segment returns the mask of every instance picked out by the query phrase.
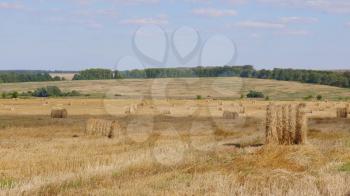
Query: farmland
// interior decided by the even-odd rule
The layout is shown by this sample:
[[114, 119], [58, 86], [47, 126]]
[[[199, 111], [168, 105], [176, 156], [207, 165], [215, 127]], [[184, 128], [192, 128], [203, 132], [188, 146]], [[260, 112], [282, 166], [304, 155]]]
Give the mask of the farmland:
[[[40, 83], [1, 84], [1, 91], [26, 91], [47, 85], [54, 85], [66, 90], [76, 90], [88, 94], [95, 94], [96, 98], [0, 99], [0, 195], [174, 195], [343, 195], [349, 193], [350, 177], [350, 118], [336, 118], [336, 108], [345, 107], [347, 102], [338, 99], [350, 96], [350, 90], [333, 87], [267, 80], [228, 78], [205, 78], [203, 79], [176, 79], [101, 81], [68, 81]], [[304, 102], [308, 110], [308, 143], [304, 145], [276, 146], [265, 146], [265, 130], [266, 108], [270, 101], [261, 100], [238, 99], [249, 90], [258, 90], [269, 96], [275, 104], [294, 104]], [[85, 131], [87, 119], [116, 120], [121, 127], [115, 138], [87, 135]], [[68, 119], [52, 119], [49, 114], [54, 107], [61, 107], [68, 110]], [[244, 108], [236, 119], [223, 118], [223, 111], [236, 111], [239, 107]], [[326, 101], [303, 101], [304, 96], [322, 94]], [[137, 105], [135, 111], [126, 113], [129, 107]], [[196, 100], [196, 95], [200, 95], [204, 98]]]
[[224, 78], [187, 78], [183, 79], [179, 78], [175, 79], [136, 79], [114, 80], [78, 81], [69, 81], [47, 82], [43, 83], [39, 82], [15, 83], [1, 84], [0, 91], [4, 92], [17, 91], [21, 92], [30, 90], [32, 91], [38, 88], [48, 86], [57, 86], [64, 91], [69, 91], [76, 90], [84, 94], [89, 94], [95, 98], [114, 98], [130, 99], [128, 98], [139, 99], [143, 98], [150, 99], [168, 98], [175, 99], [193, 99], [198, 95], [205, 97], [209, 96], [213, 98], [226, 99], [239, 99], [241, 94], [245, 94], [250, 90], [257, 90], [262, 92], [274, 100], [300, 100], [307, 96], [311, 95], [315, 97], [320, 94], [326, 99], [333, 100], [345, 99], [350, 97], [350, 88], [342, 88], [320, 85], [305, 84], [297, 82], [293, 82], [257, 79], [232, 77]]

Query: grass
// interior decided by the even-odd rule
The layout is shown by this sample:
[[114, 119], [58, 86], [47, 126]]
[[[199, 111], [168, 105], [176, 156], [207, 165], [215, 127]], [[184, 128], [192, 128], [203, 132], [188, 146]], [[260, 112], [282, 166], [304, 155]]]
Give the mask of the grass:
[[[204, 97], [209, 96], [213, 98], [228, 99], [239, 99], [242, 94], [246, 95], [249, 91], [254, 90], [260, 91], [272, 100], [303, 100], [304, 97], [311, 95], [315, 97], [318, 95], [322, 95], [324, 99], [331, 100], [339, 100], [339, 98], [345, 99], [350, 97], [350, 89], [327, 86], [322, 85], [306, 84], [295, 82], [244, 78], [228, 77], [226, 78], [188, 78], [166, 79], [150, 79], [146, 80], [140, 79], [112, 80], [88, 81], [69, 81], [47, 82], [45, 84], [38, 82], [1, 84], [1, 91], [4, 92], [16, 91], [21, 92], [32, 91], [40, 87], [47, 86], [57, 86], [64, 91], [69, 91], [76, 90], [83, 94], [91, 94], [90, 98], [102, 98], [105, 94], [107, 98], [135, 98], [146, 97], [161, 98], [166, 96], [166, 98], [187, 99], [196, 99], [198, 94]], [[166, 91], [162, 91], [163, 88], [166, 87]], [[115, 95], [122, 95], [116, 97]]]
[[350, 162], [343, 164], [339, 169], [339, 171], [346, 172], [350, 172]]
[[16, 183], [14, 179], [10, 178], [8, 178], [0, 177], [0, 190], [3, 189], [10, 189], [14, 187], [15, 187]]

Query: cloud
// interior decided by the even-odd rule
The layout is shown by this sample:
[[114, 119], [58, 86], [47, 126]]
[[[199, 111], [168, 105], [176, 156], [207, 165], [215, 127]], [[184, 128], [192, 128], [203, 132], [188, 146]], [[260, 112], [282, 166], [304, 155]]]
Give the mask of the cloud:
[[295, 23], [308, 24], [315, 23], [319, 21], [317, 18], [311, 17], [303, 17], [294, 16], [290, 17], [284, 17], [280, 18], [280, 21], [284, 23]]
[[287, 27], [287, 25], [283, 23], [271, 22], [264, 21], [260, 21], [246, 20], [248, 21], [243, 21], [236, 23], [236, 26], [244, 28], [264, 29], [282, 29]]
[[24, 9], [24, 5], [19, 3], [14, 3], [4, 2], [0, 2], [0, 9], [15, 10], [19, 10]]
[[311, 34], [312, 33], [306, 30], [299, 30], [289, 29], [285, 29], [285, 30], [277, 32], [276, 34], [283, 35], [298, 36], [307, 36]]
[[75, 16], [88, 17], [105, 16], [110, 17], [114, 17], [118, 16], [118, 12], [112, 9], [98, 9], [96, 10], [81, 10], [75, 11], [71, 14], [77, 15]]
[[140, 18], [125, 19], [125, 20], [120, 21], [121, 24], [134, 25], [165, 25], [169, 24], [169, 22], [166, 16], [160, 16], [158, 17]]
[[306, 8], [313, 9], [330, 13], [350, 13], [350, 1], [348, 0], [256, 0], [257, 2], [262, 3], [267, 3], [269, 4], [282, 6], [295, 7]]
[[[159, 0], [104, 0], [105, 2], [112, 3], [117, 5], [122, 4], [136, 5], [145, 4], [151, 4], [158, 3], [161, 1]], [[94, 3], [98, 3], [102, 0], [73, 0], [74, 2], [79, 4], [82, 5], [88, 5]]]
[[192, 12], [195, 15], [205, 16], [212, 17], [218, 17], [229, 16], [233, 16], [237, 15], [237, 12], [235, 10], [229, 9], [224, 9], [206, 8], [199, 8], [192, 10]]

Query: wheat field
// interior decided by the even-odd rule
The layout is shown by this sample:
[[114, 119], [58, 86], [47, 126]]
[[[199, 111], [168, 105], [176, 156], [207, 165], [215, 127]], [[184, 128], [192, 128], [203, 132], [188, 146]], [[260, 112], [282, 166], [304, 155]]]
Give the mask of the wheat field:
[[[278, 146], [265, 145], [265, 130], [266, 108], [270, 101], [240, 100], [216, 100], [210, 99], [194, 100], [193, 96], [200, 92], [204, 96], [214, 93], [217, 89], [232, 88], [232, 92], [228, 90], [221, 90], [221, 96], [240, 95], [242, 91], [241, 87], [252, 85], [250, 79], [244, 80], [244, 85], [222, 86], [221, 80], [236, 80], [224, 78], [219, 80], [218, 87], [197, 89], [193, 92], [183, 90], [181, 95], [181, 82], [171, 84], [164, 89], [160, 88], [164, 80], [152, 81], [144, 81], [145, 84], [155, 83], [155, 98], [149, 99], [148, 92], [142, 91], [138, 80], [131, 80], [129, 86], [135, 86], [132, 90], [122, 85], [115, 87], [131, 97], [125, 97], [98, 99], [4, 99], [0, 101], [0, 195], [345, 195], [350, 193], [350, 119], [336, 118], [337, 108], [346, 106], [347, 102], [335, 101], [315, 101], [305, 102], [308, 110], [308, 143], [304, 145]], [[91, 119], [112, 120], [119, 123], [119, 132], [112, 138], [86, 134], [86, 123]], [[105, 85], [115, 81], [88, 81], [95, 86], [88, 87], [83, 85], [86, 81], [68, 83], [64, 82], [56, 83], [65, 88], [84, 90], [89, 93], [107, 88]], [[269, 90], [273, 84], [280, 90], [292, 92], [292, 87], [298, 95], [310, 90], [306, 88], [302, 89], [303, 83], [298, 86], [291, 85], [290, 89], [283, 88], [284, 82], [279, 85], [274, 81], [264, 81], [259, 88]], [[69, 117], [62, 119], [52, 119], [50, 116], [51, 108], [60, 107], [67, 109]], [[313, 90], [318, 88], [328, 92], [341, 92], [332, 96], [348, 95], [349, 90], [320, 86], [314, 86]], [[5, 84], [0, 87], [6, 89], [14, 88], [27, 90], [40, 84]], [[235, 119], [222, 118], [225, 111], [237, 111], [240, 116]], [[272, 101], [278, 104], [296, 104], [302, 101]], [[143, 96], [132, 96], [131, 91]], [[135, 108], [133, 112], [126, 112], [131, 107]]]

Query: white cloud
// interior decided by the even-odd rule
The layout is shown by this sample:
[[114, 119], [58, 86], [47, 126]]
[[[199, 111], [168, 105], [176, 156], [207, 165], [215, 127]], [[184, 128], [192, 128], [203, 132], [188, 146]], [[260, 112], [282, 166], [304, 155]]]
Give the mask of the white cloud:
[[257, 2], [262, 3], [266, 3], [275, 5], [279, 5], [291, 7], [296, 7], [313, 9], [330, 13], [350, 13], [350, 1], [348, 0], [256, 0]]
[[233, 16], [237, 15], [237, 12], [235, 10], [229, 9], [224, 9], [206, 8], [199, 8], [192, 10], [192, 12], [195, 15], [205, 16], [212, 17], [218, 17], [229, 16]]
[[277, 34], [283, 35], [298, 36], [307, 36], [311, 34], [312, 33], [306, 30], [299, 30], [288, 29], [281, 31], [277, 32]]
[[308, 24], [315, 23], [319, 21], [317, 18], [311, 17], [303, 17], [294, 16], [290, 17], [284, 17], [280, 18], [280, 21], [284, 23], [299, 23]]
[[281, 29], [286, 28], [286, 24], [282, 23], [275, 22], [259, 21], [255, 21], [249, 20], [247, 21], [242, 21], [237, 23], [236, 26], [246, 28], [264, 29]]
[[16, 10], [24, 9], [24, 6], [22, 4], [18, 3], [1, 2], [0, 2], [0, 9]]
[[168, 19], [164, 16], [161, 16], [159, 17], [140, 18], [135, 18], [122, 20], [120, 23], [122, 24], [135, 25], [165, 25], [169, 23]]
[[98, 9], [96, 10], [81, 10], [75, 11], [71, 14], [73, 14], [77, 16], [86, 17], [90, 17], [103, 16], [114, 17], [118, 16], [118, 12], [112, 9]]

